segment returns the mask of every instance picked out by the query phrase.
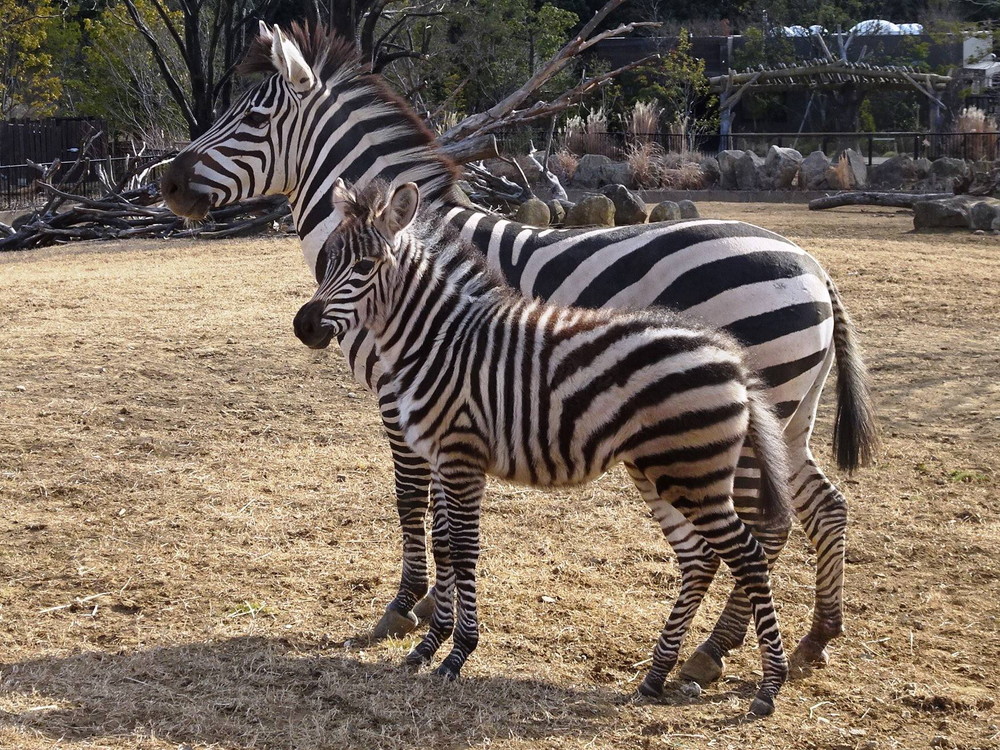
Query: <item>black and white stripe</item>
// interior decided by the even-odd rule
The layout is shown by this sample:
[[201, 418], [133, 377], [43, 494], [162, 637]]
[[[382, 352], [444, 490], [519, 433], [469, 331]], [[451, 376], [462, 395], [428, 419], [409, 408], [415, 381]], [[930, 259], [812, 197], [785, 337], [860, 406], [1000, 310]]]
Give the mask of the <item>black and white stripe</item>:
[[562, 307], [514, 294], [466, 241], [436, 215], [414, 223], [419, 191], [412, 182], [393, 190], [379, 180], [355, 194], [338, 182], [333, 191], [344, 218], [325, 246], [326, 268], [313, 299], [296, 314], [295, 329], [301, 341], [317, 349], [327, 346], [332, 337], [364, 326], [373, 336], [399, 406], [399, 419], [407, 444], [431, 466], [435, 516], [436, 600], [428, 634], [406, 659], [413, 666], [428, 663], [443, 641], [453, 633], [453, 649], [436, 671], [454, 679], [479, 640], [475, 571], [479, 553], [480, 508], [486, 473], [535, 487], [582, 485], [623, 462], [668, 538], [690, 525], [700, 534], [697, 551], [680, 555], [682, 590], [654, 650], [652, 665], [640, 689], [646, 695], [658, 695], [676, 662], [681, 641], [710, 582], [716, 556], [726, 561], [751, 605], [762, 652], [764, 678], [751, 710], [767, 714], [788, 672], [771, 596], [765, 552], [735, 511], [732, 496], [737, 464], [745, 440], [753, 444], [768, 491], [761, 511], [779, 526], [788, 509], [786, 456], [780, 427], [734, 339], [657, 308], [635, 311]]
[[[427, 203], [486, 256], [490, 264], [527, 297], [539, 296], [561, 304], [639, 308], [653, 304], [668, 306], [727, 330], [748, 347], [751, 364], [760, 372], [783, 423], [793, 469], [793, 506], [818, 554], [816, 603], [812, 628], [792, 657], [793, 665], [823, 662], [826, 643], [841, 632], [846, 502], [814, 460], [808, 443], [822, 386], [835, 361], [838, 369], [838, 460], [850, 470], [869, 459], [875, 437], [865, 372], [853, 340], [851, 325], [828, 276], [808, 254], [784, 238], [745, 223], [705, 219], [610, 229], [538, 230], [469, 207], [455, 188], [452, 166], [434, 150], [431, 137], [411, 112], [377, 77], [365, 75], [349, 42], [313, 29], [293, 28], [290, 36], [264, 28], [248, 57], [248, 67], [270, 73], [206, 133], [181, 152], [162, 183], [169, 206], [183, 215], [200, 216], [211, 207], [266, 193], [288, 194], [306, 260], [319, 276], [324, 271], [323, 242], [341, 219], [328, 200], [335, 179], [344, 176], [363, 186], [376, 177], [397, 183], [417, 182]], [[346, 333], [341, 344], [356, 377], [377, 392], [395, 466], [397, 500], [403, 535], [403, 568], [400, 586], [375, 635], [406, 632], [418, 622], [413, 610], [428, 589], [424, 520], [429, 505], [430, 468], [407, 446], [399, 426], [397, 401], [366, 332]], [[718, 624], [685, 674], [704, 683], [719, 676], [724, 655], [745, 638], [750, 606], [736, 588]], [[747, 521], [754, 526], [760, 476], [751, 450], [745, 449], [736, 476], [736, 504]], [[788, 530], [763, 528], [758, 536], [772, 557], [782, 548]], [[694, 547], [697, 532], [688, 524], [682, 546]]]

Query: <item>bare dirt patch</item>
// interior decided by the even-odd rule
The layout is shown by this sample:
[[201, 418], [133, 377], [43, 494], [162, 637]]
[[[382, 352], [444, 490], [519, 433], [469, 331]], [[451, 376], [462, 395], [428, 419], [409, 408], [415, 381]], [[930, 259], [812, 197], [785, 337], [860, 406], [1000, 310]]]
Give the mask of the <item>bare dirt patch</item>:
[[[884, 441], [878, 467], [839, 480], [851, 501], [846, 634], [833, 645], [831, 667], [785, 688], [773, 719], [742, 723], [760, 665], [749, 645], [730, 662], [729, 676], [694, 702], [676, 694], [662, 703], [628, 703], [677, 585], [677, 567], [627, 480], [617, 473], [577, 492], [543, 493], [491, 483], [485, 513], [481, 599], [483, 642], [456, 685], [407, 674], [399, 666], [410, 641], [357, 649], [342, 645], [374, 623], [395, 587], [399, 554], [390, 465], [372, 397], [352, 381], [338, 352], [310, 353], [291, 336], [290, 317], [313, 289], [294, 240], [102, 243], [0, 257], [0, 748], [101, 748], [528, 747], [1000, 748], [997, 668], [1000, 646], [997, 473], [1000, 431], [1000, 239], [962, 234], [913, 235], [908, 215], [860, 208], [810, 213], [800, 206], [705, 204], [702, 214], [745, 219], [795, 238], [829, 268], [860, 328], [879, 399]], [[807, 631], [815, 561], [797, 530], [774, 582], [788, 646]], [[708, 628], [730, 583], [718, 580], [687, 647]], [[813, 441], [829, 467], [829, 406]]]

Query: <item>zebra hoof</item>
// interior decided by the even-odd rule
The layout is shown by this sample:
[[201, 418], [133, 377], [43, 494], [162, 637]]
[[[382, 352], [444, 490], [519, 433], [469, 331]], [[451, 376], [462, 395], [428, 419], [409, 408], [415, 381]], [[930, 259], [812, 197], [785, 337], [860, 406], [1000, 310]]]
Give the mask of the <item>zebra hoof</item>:
[[789, 679], [795, 680], [804, 678], [811, 674], [813, 670], [826, 667], [829, 663], [830, 658], [827, 649], [822, 645], [816, 643], [808, 634], [800, 642], [791, 656], [789, 663]]
[[451, 667], [446, 664], [442, 664], [434, 671], [434, 675], [444, 678], [444, 681], [449, 682], [455, 681], [459, 676], [459, 671]]
[[652, 680], [647, 676], [637, 689], [637, 693], [641, 696], [647, 698], [661, 698], [663, 691], [664, 681], [660, 680]]
[[724, 674], [724, 660], [715, 658], [705, 651], [697, 650], [686, 660], [679, 672], [681, 678], [696, 683], [703, 688], [717, 681]]
[[750, 707], [749, 714], [755, 717], [761, 718], [769, 716], [774, 713], [774, 704], [772, 698], [757, 696], [754, 699]]
[[382, 617], [371, 632], [369, 639], [373, 643], [390, 638], [400, 638], [408, 634], [417, 628], [419, 624], [417, 617], [411, 612], [405, 615], [392, 608], [386, 610]]
[[430, 660], [414, 650], [409, 653], [404, 659], [403, 665], [406, 670], [412, 673], [415, 673], [430, 663]]
[[696, 699], [700, 697], [702, 693], [702, 686], [696, 681], [683, 682], [679, 689], [682, 695], [691, 699]]
[[435, 607], [435, 603], [434, 599], [431, 595], [427, 595], [418, 601], [411, 611], [411, 615], [415, 616], [419, 625], [425, 624], [429, 622], [433, 614]]

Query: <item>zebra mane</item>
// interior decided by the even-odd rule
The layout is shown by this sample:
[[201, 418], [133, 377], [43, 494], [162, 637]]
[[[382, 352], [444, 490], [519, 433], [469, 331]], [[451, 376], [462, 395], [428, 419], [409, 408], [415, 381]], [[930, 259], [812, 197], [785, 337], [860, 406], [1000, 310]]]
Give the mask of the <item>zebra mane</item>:
[[[322, 24], [309, 22], [303, 23], [293, 22], [286, 32], [299, 48], [305, 60], [319, 80], [330, 86], [354, 86], [367, 90], [369, 105], [376, 104], [381, 109], [397, 116], [396, 133], [406, 132], [406, 150], [411, 154], [424, 151], [429, 174], [434, 176], [435, 194], [445, 197], [451, 203], [468, 207], [468, 200], [456, 185], [461, 173], [460, 168], [440, 151], [434, 134], [419, 117], [406, 100], [390, 87], [382, 76], [371, 72], [369, 64], [364, 63], [355, 42]], [[243, 62], [238, 66], [238, 71], [245, 74], [259, 72], [272, 74], [278, 72], [272, 59], [271, 38], [259, 34], [252, 41]]]

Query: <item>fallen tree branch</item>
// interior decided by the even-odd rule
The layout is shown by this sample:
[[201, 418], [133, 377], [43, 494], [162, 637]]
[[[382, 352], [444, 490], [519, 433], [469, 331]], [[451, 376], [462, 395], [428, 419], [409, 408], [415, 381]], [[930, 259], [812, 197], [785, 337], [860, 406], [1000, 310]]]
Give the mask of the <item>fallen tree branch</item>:
[[820, 210], [851, 205], [870, 205], [903, 208], [912, 208], [916, 202], [954, 197], [954, 193], [933, 193], [919, 194], [880, 192], [861, 191], [825, 196], [811, 200], [808, 204], [809, 210]]

